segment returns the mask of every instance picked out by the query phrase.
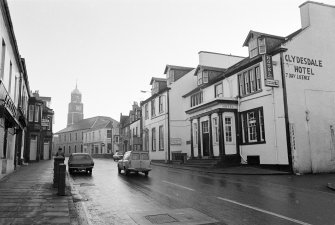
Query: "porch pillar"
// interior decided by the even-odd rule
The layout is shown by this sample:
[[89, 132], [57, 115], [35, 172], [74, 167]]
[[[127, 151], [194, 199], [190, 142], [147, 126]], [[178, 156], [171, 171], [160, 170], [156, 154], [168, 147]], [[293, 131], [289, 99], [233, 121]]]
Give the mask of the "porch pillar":
[[202, 158], [201, 151], [201, 133], [200, 126], [201, 128], [200, 123], [200, 118], [201, 117], [197, 118], [198, 126], [198, 158]]
[[225, 156], [225, 149], [224, 136], [223, 121], [222, 116], [222, 112], [218, 112], [219, 118], [219, 156], [221, 157]]
[[212, 128], [212, 114], [209, 114], [209, 157], [213, 157], [214, 153], [213, 155], [213, 143]]
[[192, 120], [193, 122], [192, 118], [190, 121], [191, 131], [191, 158], [194, 158], [194, 153], [193, 138], [193, 127]]

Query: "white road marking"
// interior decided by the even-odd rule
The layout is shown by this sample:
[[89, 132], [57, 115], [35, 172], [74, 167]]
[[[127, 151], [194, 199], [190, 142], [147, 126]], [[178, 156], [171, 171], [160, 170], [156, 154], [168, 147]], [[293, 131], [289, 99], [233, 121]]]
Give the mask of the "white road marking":
[[294, 222], [298, 224], [305, 225], [311, 225], [311, 224], [301, 221], [291, 218], [275, 213], [265, 210], [255, 207], [241, 203], [228, 199], [220, 197], [217, 197], [218, 199], [232, 203], [242, 206], [258, 211], [275, 216], [289, 221]]
[[182, 188], [192, 191], [196, 191], [195, 190], [184, 186], [173, 183], [163, 180], [162, 182], [172, 185]]

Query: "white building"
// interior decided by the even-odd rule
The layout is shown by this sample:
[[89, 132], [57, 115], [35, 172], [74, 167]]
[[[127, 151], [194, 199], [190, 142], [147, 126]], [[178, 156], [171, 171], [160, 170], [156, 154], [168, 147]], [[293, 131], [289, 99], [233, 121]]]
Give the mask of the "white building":
[[292, 170], [297, 173], [335, 172], [335, 133], [334, 129], [335, 121], [335, 81], [334, 76], [335, 66], [333, 62], [335, 58], [335, 7], [330, 5], [308, 1], [300, 6], [302, 28], [285, 37], [250, 31], [243, 45], [249, 47], [249, 56], [224, 70], [217, 78], [211, 80], [210, 74], [203, 73], [198, 78], [199, 87], [183, 96], [189, 99], [191, 106], [186, 111], [192, 122], [191, 132], [193, 156], [198, 158], [205, 157], [217, 157], [224, 163], [241, 158], [241, 163], [283, 166]]
[[143, 150], [142, 149], [142, 127], [141, 112], [141, 108], [138, 104], [137, 102], [134, 102], [132, 106], [132, 110], [129, 113], [129, 120], [130, 144], [130, 150], [139, 151]]
[[16, 165], [22, 162], [24, 150], [27, 121], [27, 110], [28, 100], [30, 93], [29, 86], [24, 59], [20, 57], [11, 19], [10, 14], [6, 0], [0, 2], [0, 9], [1, 13], [0, 20], [0, 41], [1, 45], [0, 62], [0, 178], [5, 175], [12, 172], [15, 169]]

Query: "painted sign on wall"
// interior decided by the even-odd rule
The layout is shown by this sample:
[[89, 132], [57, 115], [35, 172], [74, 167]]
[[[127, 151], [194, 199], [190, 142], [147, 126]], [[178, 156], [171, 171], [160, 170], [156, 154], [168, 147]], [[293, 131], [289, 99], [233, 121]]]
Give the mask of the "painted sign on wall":
[[318, 59], [314, 59], [306, 57], [296, 56], [287, 54], [284, 58], [287, 65], [288, 65], [289, 71], [285, 74], [287, 78], [303, 80], [310, 80], [311, 78], [312, 77], [316, 75], [316, 68], [320, 68], [324, 66], [322, 60]]

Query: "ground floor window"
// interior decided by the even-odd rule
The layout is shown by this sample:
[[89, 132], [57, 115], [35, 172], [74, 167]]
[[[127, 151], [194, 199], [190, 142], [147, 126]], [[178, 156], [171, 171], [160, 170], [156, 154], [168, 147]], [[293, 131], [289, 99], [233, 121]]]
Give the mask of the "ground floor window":
[[225, 140], [227, 143], [231, 143], [233, 142], [232, 131], [232, 117], [225, 117]]
[[163, 126], [159, 126], [159, 150], [164, 150], [164, 131]]
[[265, 142], [265, 133], [264, 124], [263, 107], [259, 107], [259, 108], [252, 109], [247, 111], [241, 112], [240, 117], [241, 115], [242, 144], [246, 144], [261, 143]]
[[156, 132], [155, 128], [152, 128], [152, 151], [156, 151]]

